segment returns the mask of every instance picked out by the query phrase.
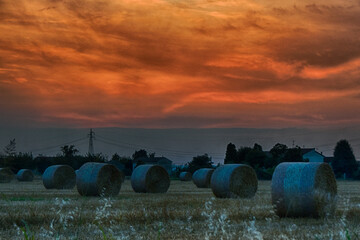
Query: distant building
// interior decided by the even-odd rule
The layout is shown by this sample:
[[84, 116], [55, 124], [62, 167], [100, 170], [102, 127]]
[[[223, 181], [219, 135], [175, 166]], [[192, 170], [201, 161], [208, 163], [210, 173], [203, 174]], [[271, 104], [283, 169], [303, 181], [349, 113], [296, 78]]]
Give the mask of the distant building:
[[311, 162], [324, 162], [325, 156], [315, 150], [315, 148], [301, 148], [301, 154], [304, 160], [308, 159], [310, 163]]
[[148, 158], [144, 157], [140, 157], [133, 160], [133, 168], [134, 170], [137, 165], [145, 164], [158, 165], [164, 167], [170, 175], [172, 171], [172, 161], [165, 157], [154, 157]]
[[[326, 157], [320, 153], [315, 150], [315, 148], [301, 148], [300, 151], [301, 149], [300, 153], [302, 157], [304, 160], [308, 160], [310, 162], [324, 162]], [[267, 158], [271, 158], [272, 156], [273, 155], [269, 152], [271, 151], [266, 151], [264, 152]]]

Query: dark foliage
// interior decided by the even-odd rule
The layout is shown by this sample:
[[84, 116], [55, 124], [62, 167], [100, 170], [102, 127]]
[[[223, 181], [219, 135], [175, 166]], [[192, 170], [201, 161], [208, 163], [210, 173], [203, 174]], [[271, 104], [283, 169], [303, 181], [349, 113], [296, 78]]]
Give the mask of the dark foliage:
[[139, 150], [134, 152], [133, 156], [132, 154], [132, 159], [134, 160], [138, 158], [147, 158], [149, 157], [147, 151], [143, 149], [141, 149]]
[[240, 147], [237, 152], [237, 156], [238, 156], [236, 163], [244, 164], [248, 163], [246, 161], [246, 157], [248, 153], [253, 149], [249, 147]]
[[338, 177], [344, 175], [342, 174], [346, 174], [346, 176], [351, 178], [355, 177], [358, 166], [352, 149], [348, 141], [346, 140], [341, 140], [337, 142], [334, 152], [334, 156], [333, 160], [331, 164], [335, 173]]
[[237, 161], [237, 153], [236, 146], [232, 143], [230, 142], [227, 146], [226, 153], [224, 161], [224, 164], [236, 163]]
[[213, 164], [211, 157], [210, 157], [206, 154], [202, 155], [199, 155], [195, 157], [192, 158], [194, 159], [190, 162], [186, 164], [187, 171], [193, 173], [197, 170], [203, 168], [212, 168], [212, 164]]

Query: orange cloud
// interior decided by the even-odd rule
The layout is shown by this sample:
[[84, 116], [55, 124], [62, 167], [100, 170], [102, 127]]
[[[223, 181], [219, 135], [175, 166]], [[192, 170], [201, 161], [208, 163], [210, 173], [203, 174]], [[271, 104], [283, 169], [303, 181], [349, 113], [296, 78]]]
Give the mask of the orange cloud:
[[[354, 111], [347, 106], [360, 107], [358, 78], [360, 61], [359, 31], [360, 5], [357, 1], [321, 0], [314, 4], [306, 1], [295, 4], [280, 0], [269, 3], [265, 1], [219, 1], [193, 0], [177, 2], [164, 0], [140, 1], [109, 1], [89, 0], [74, 1], [48, 0], [20, 1], [0, 0], [0, 101], [7, 104], [0, 105], [0, 111], [7, 113], [0, 121], [1, 125], [24, 124], [36, 126], [74, 126], [169, 127], [200, 127], [219, 126], [234, 127], [249, 126], [253, 127], [333, 125], [346, 123], [357, 124], [357, 119], [350, 114]], [[336, 106], [337, 110], [331, 109], [327, 106]]]

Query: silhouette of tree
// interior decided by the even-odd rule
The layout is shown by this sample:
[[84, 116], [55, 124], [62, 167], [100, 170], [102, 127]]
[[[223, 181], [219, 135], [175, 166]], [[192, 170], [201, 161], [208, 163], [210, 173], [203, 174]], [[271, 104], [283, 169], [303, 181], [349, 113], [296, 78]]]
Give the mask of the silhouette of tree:
[[64, 157], [69, 158], [74, 157], [72, 156], [76, 156], [74, 155], [80, 151], [74, 147], [76, 146], [72, 145], [65, 145], [61, 147], [61, 151], [62, 151]]
[[113, 161], [120, 161], [120, 156], [116, 153], [114, 154], [113, 155], [111, 159]]
[[331, 164], [335, 173], [337, 176], [341, 175], [345, 173], [347, 177], [353, 177], [354, 171], [355, 173], [358, 167], [353, 151], [348, 141], [344, 139], [337, 142], [334, 152], [334, 158]]
[[14, 157], [16, 154], [16, 143], [15, 138], [11, 140], [10, 140], [9, 144], [6, 145], [3, 150], [4, 150], [5, 155], [9, 157]]
[[197, 170], [203, 168], [212, 168], [212, 164], [213, 164], [211, 157], [208, 156], [208, 154], [203, 154], [205, 155], [199, 155], [195, 157], [192, 158], [194, 159], [190, 162], [186, 164], [189, 172], [193, 173]]
[[270, 151], [271, 154], [274, 158], [279, 159], [283, 157], [288, 149], [288, 147], [284, 144], [276, 143]]
[[301, 153], [301, 148], [298, 146], [294, 147], [296, 148], [290, 148], [286, 151], [284, 156], [281, 160], [281, 162], [302, 162], [304, 161]]
[[265, 163], [266, 158], [266, 154], [262, 151], [262, 148], [260, 144], [255, 143], [253, 148], [246, 154], [245, 158], [245, 162], [254, 168], [263, 167]]
[[237, 159], [236, 163], [240, 163], [245, 164], [246, 162], [246, 158], [247, 154], [253, 149], [250, 147], [240, 147], [237, 152]]
[[133, 160], [134, 160], [138, 158], [145, 157], [143, 158], [148, 158], [148, 155], [146, 150], [142, 149], [139, 150], [134, 152], [134, 154], [132, 156]]
[[224, 160], [224, 164], [235, 163], [237, 162], [237, 153], [236, 146], [232, 143], [230, 142], [227, 146], [226, 155]]

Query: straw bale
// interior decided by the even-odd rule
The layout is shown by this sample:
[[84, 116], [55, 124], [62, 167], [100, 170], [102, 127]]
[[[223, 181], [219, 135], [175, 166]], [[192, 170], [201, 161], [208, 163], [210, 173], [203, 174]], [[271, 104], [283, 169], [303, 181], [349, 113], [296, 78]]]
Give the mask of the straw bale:
[[0, 168], [0, 183], [6, 183], [11, 182], [14, 177], [14, 173], [10, 170], [12, 169], [5, 167], [7, 168]]
[[211, 186], [212, 190], [216, 197], [223, 198], [250, 198], [254, 196], [257, 190], [258, 182], [256, 174], [253, 168], [247, 165], [239, 164], [227, 164], [217, 168], [212, 175], [211, 182]]
[[316, 217], [314, 218], [329, 216], [334, 214], [336, 205], [337, 185], [334, 174], [329, 164], [325, 163], [295, 163], [287, 162], [279, 164], [275, 170], [272, 180], [272, 205], [273, 203], [277, 215], [281, 217]]
[[29, 169], [23, 169], [19, 170], [17, 174], [16, 175], [16, 176], [19, 182], [20, 181], [33, 181], [34, 177], [34, 176], [33, 172]]
[[139, 165], [133, 172], [131, 178], [131, 183], [132, 187], [135, 192], [146, 193], [166, 193], [170, 185], [170, 180], [169, 175], [165, 168], [161, 166], [157, 165]]
[[110, 164], [102, 163], [85, 163], [79, 170], [76, 177], [77, 189], [80, 195], [85, 196], [102, 196], [106, 197], [111, 196], [115, 196], [119, 194], [121, 187], [122, 179], [121, 172], [114, 166]]
[[180, 180], [183, 181], [191, 181], [192, 177], [192, 174], [189, 172], [181, 172], [179, 176]]
[[45, 171], [42, 176], [43, 183], [46, 189], [73, 189], [76, 183], [76, 176], [75, 172], [73, 168], [67, 165], [55, 165], [48, 167]]
[[208, 168], [204, 168], [196, 171], [194, 173], [192, 177], [192, 179], [195, 185], [199, 188], [210, 188], [211, 177], [214, 171], [214, 169]]

